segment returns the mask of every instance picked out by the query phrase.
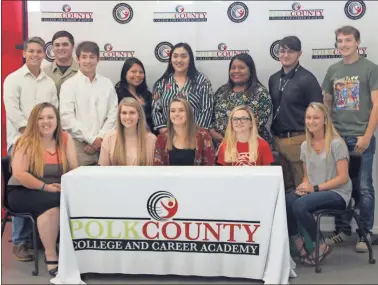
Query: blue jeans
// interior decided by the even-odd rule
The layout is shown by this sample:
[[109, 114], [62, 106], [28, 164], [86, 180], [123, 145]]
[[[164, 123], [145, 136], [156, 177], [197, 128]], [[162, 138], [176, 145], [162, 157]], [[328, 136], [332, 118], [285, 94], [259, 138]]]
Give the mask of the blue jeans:
[[[369, 145], [367, 149], [363, 152], [361, 164], [360, 187], [361, 198], [360, 203], [360, 220], [366, 232], [372, 232], [374, 221], [375, 195], [373, 184], [373, 163], [374, 155], [376, 147], [376, 138], [373, 136]], [[351, 234], [351, 228], [350, 224], [352, 217], [351, 213], [340, 216], [336, 216], [335, 219], [336, 229], [341, 231], [349, 235]], [[343, 138], [347, 145], [350, 152], [353, 151], [357, 142], [357, 137], [353, 136], [347, 136]]]
[[297, 196], [293, 190], [286, 195], [286, 203], [287, 219], [289, 236], [292, 236], [298, 234], [298, 229], [297, 222], [306, 230], [310, 237], [313, 242], [317, 241], [316, 240], [316, 234], [317, 228], [315, 219], [312, 213], [317, 210], [324, 209], [331, 209], [342, 210], [346, 208], [346, 204], [344, 199], [337, 193], [333, 191], [325, 191], [315, 192], [308, 194], [304, 196]]
[[32, 229], [32, 225], [30, 220], [28, 219], [16, 217], [12, 217], [12, 242], [13, 244], [18, 246], [26, 243], [30, 243], [31, 245]]

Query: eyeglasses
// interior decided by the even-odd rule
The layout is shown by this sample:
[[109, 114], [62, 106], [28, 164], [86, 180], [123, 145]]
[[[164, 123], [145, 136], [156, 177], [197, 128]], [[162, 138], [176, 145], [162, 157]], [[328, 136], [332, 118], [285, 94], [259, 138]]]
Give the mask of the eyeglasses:
[[285, 53], [289, 55], [291, 55], [297, 52], [295, 50], [287, 49], [279, 49], [279, 53], [281, 54], [285, 54]]
[[252, 120], [250, 119], [252, 118], [246, 117], [233, 117], [232, 120], [232, 122], [236, 123], [238, 122], [245, 123]]

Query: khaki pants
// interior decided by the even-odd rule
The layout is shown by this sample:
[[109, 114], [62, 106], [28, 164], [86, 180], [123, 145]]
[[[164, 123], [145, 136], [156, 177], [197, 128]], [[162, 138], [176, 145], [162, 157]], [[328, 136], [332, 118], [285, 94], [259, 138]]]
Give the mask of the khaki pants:
[[74, 139], [78, 160], [79, 166], [87, 166], [94, 165], [98, 164], [99, 154], [98, 150], [95, 154], [90, 155], [86, 153], [85, 154], [84, 148], [86, 144], [85, 142], [81, 142], [75, 139]]
[[304, 174], [303, 168], [303, 164], [300, 158], [301, 145], [306, 139], [305, 135], [299, 135], [288, 138], [281, 138], [274, 136], [274, 145], [275, 151], [279, 152], [282, 157], [286, 158], [281, 160], [281, 165], [283, 169], [284, 178], [285, 182], [285, 188], [287, 189], [290, 187], [295, 187], [302, 183]]

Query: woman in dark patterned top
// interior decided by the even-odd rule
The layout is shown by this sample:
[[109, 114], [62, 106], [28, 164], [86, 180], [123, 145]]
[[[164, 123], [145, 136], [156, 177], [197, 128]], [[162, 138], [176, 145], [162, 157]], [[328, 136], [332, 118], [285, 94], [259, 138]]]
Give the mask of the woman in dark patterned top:
[[214, 95], [214, 107], [210, 132], [217, 146], [221, 142], [224, 136], [227, 125], [229, 115], [236, 106], [245, 105], [250, 107], [258, 122], [258, 131], [260, 136], [269, 143], [271, 143], [271, 138], [269, 133], [265, 126], [272, 111], [272, 103], [268, 91], [261, 83], [257, 77], [255, 65], [251, 56], [247, 54], [240, 54], [233, 57], [229, 66], [229, 82], [219, 88]]
[[177, 97], [187, 99], [193, 109], [196, 123], [200, 127], [208, 129], [210, 126], [213, 107], [213, 97], [211, 84], [207, 77], [196, 70], [193, 53], [191, 47], [186, 43], [177, 43], [172, 49], [170, 53], [168, 68], [161, 78], [155, 84], [153, 90], [153, 98], [152, 113], [154, 128], [161, 133], [167, 131], [168, 107], [171, 101]]
[[118, 99], [118, 104], [124, 97], [131, 97], [136, 99], [143, 107], [146, 118], [147, 125], [151, 131], [153, 131], [152, 112], [152, 93], [148, 89], [146, 82], [146, 78], [145, 71], [144, 67], [141, 61], [136, 58], [128, 58], [124, 63], [121, 73], [121, 77], [119, 82], [115, 85], [115, 89], [117, 93]]
[[163, 132], [159, 135], [155, 146], [154, 165], [204, 165], [211, 166], [215, 164], [215, 153], [211, 137], [207, 130], [198, 127], [195, 122], [193, 111], [188, 101], [183, 98], [174, 98], [169, 105], [169, 119], [167, 125], [167, 132]]

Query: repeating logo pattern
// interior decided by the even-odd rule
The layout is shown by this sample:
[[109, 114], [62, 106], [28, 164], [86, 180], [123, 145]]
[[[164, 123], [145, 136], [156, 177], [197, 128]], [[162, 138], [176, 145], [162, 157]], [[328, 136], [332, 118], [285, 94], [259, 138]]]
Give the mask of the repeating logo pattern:
[[231, 4], [228, 9], [227, 14], [230, 20], [236, 23], [240, 23], [246, 20], [249, 14], [249, 11], [247, 6], [242, 2], [235, 2]]
[[269, 10], [269, 20], [311, 20], [324, 19], [324, 10], [322, 9], [304, 9], [304, 7], [301, 3], [297, 2], [293, 2], [291, 6], [291, 10]]
[[279, 44], [280, 40], [277, 40], [273, 42], [270, 48], [270, 53], [273, 59], [276, 59], [274, 60], [279, 61]]
[[49, 61], [49, 62], [53, 62], [55, 59], [55, 55], [53, 51], [53, 48], [51, 40], [50, 42], [47, 42], [44, 47], [45, 55], [45, 59]]
[[244, 53], [249, 53], [249, 49], [240, 49], [228, 50], [228, 46], [224, 43], [219, 43], [217, 48], [219, 49], [215, 50], [197, 50], [196, 53], [196, 60], [229, 60], [233, 58], [236, 55]]
[[353, 20], [357, 20], [361, 18], [365, 15], [366, 11], [366, 6], [364, 2], [365, 1], [347, 1], [346, 5], [345, 3], [344, 11], [347, 17]]
[[71, 6], [67, 4], [64, 4], [61, 9], [62, 10], [56, 11], [42, 11], [41, 14], [41, 21], [44, 22], [93, 22], [93, 12], [73, 12]]
[[169, 42], [160, 42], [155, 48], [155, 57], [161, 62], [167, 62], [169, 61], [170, 53], [173, 47], [173, 45]]
[[118, 23], [123, 24], [129, 23], [132, 19], [134, 14], [133, 10], [131, 6], [125, 3], [118, 3], [113, 9], [113, 17]]
[[173, 217], [177, 213], [178, 207], [178, 202], [176, 198], [169, 192], [165, 191], [157, 191], [150, 196], [147, 202], [147, 210], [150, 216], [154, 219], [158, 221], [165, 221]]

